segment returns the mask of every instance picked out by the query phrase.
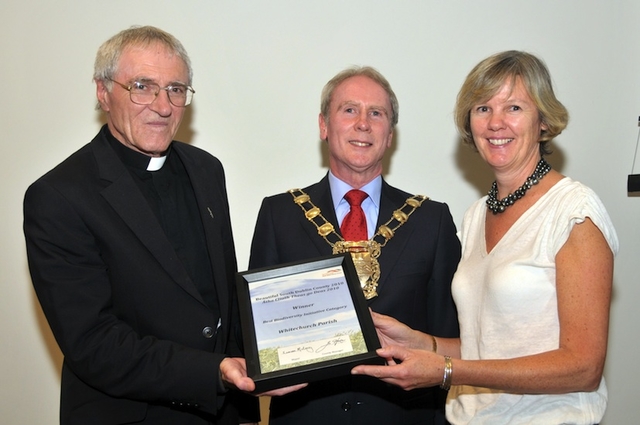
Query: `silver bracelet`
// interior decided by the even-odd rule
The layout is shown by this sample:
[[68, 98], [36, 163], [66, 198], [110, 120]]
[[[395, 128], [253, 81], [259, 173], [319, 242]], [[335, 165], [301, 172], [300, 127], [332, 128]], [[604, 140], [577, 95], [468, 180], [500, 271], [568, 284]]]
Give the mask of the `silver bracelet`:
[[451, 386], [452, 376], [452, 364], [451, 357], [449, 356], [444, 356], [445, 364], [442, 385], [441, 383], [440, 388], [447, 391], [449, 390]]

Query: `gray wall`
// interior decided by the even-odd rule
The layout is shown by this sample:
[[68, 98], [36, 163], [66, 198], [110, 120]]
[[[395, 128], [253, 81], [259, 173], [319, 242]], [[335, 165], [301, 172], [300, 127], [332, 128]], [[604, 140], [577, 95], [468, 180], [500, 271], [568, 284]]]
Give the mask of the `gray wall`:
[[91, 80], [94, 55], [100, 43], [118, 31], [134, 24], [154, 24], [176, 35], [185, 45], [194, 63], [196, 96], [178, 137], [213, 153], [225, 164], [240, 269], [246, 268], [253, 226], [262, 197], [319, 180], [325, 172], [326, 158], [317, 131], [320, 89], [337, 71], [355, 63], [375, 66], [391, 81], [400, 101], [400, 119], [395, 147], [386, 166], [386, 179], [393, 185], [449, 203], [458, 226], [466, 208], [489, 189], [491, 177], [477, 156], [458, 144], [451, 113], [458, 89], [470, 68], [487, 55], [506, 49], [523, 49], [542, 56], [552, 72], [558, 95], [572, 113], [569, 128], [556, 139], [550, 162], [564, 173], [591, 186], [601, 196], [617, 228], [622, 245], [616, 263], [609, 352], [606, 371], [611, 398], [604, 424], [633, 424], [640, 415], [635, 393], [640, 376], [636, 363], [639, 350], [636, 305], [640, 297], [636, 275], [639, 238], [640, 199], [627, 196], [626, 179], [631, 170], [640, 113], [640, 61], [638, 54], [640, 3], [634, 0], [606, 1], [438, 1], [432, 0], [387, 2], [371, 0], [305, 2], [290, 0], [254, 1], [129, 1], [93, 2], [4, 0], [0, 8], [3, 24], [0, 28], [1, 117], [0, 194], [0, 336], [0, 417], [5, 424], [52, 424], [57, 422], [61, 356], [35, 298], [28, 275], [22, 232], [21, 200], [27, 185], [91, 139], [103, 119], [94, 109], [96, 92]]

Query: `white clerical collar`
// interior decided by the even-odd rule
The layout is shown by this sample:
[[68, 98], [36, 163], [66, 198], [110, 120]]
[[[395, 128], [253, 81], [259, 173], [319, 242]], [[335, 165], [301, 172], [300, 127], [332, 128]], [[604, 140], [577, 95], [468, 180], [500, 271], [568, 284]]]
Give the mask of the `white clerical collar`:
[[160, 170], [163, 166], [167, 157], [168, 156], [164, 156], [160, 157], [151, 157], [148, 165], [146, 170], [149, 171], [156, 171]]

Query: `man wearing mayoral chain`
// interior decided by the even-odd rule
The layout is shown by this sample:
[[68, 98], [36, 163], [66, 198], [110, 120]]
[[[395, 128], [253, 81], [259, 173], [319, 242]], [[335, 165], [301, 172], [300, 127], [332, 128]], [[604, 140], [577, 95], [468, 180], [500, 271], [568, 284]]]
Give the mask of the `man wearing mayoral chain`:
[[[323, 89], [319, 119], [320, 138], [327, 143], [329, 154], [329, 171], [321, 181], [303, 189], [296, 189], [263, 199], [253, 238], [249, 268], [259, 268], [346, 252], [351, 252], [369, 306], [373, 311], [389, 315], [414, 328], [439, 337], [458, 337], [457, 315], [449, 287], [460, 257], [460, 245], [456, 235], [456, 229], [447, 205], [391, 187], [382, 177], [384, 154], [392, 146], [395, 126], [398, 121], [398, 101], [386, 78], [370, 66], [345, 69], [331, 79]], [[273, 425], [294, 424], [379, 424], [398, 423], [443, 424], [445, 392], [436, 387], [413, 391], [404, 391], [364, 376], [346, 376], [310, 384], [307, 388], [272, 400], [269, 423]]]

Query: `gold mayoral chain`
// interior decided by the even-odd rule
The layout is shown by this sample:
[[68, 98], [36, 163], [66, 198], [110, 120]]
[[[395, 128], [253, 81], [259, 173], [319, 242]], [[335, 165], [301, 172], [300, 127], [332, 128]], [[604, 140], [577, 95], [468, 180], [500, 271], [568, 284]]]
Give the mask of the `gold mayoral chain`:
[[[380, 276], [380, 266], [377, 258], [381, 255], [381, 250], [394, 235], [396, 230], [408, 221], [409, 216], [429, 197], [421, 195], [415, 195], [407, 199], [402, 207], [394, 211], [391, 218], [385, 223], [379, 227], [377, 232], [371, 239], [363, 241], [345, 241], [335, 230], [333, 225], [326, 220], [321, 211], [311, 200], [308, 194], [300, 189], [292, 189], [288, 191], [293, 197], [293, 201], [300, 206], [308, 220], [316, 226], [318, 233], [332, 248], [334, 254], [350, 252], [356, 269], [364, 295], [367, 300], [378, 296], [376, 290]], [[382, 242], [375, 241], [377, 237], [383, 238]]]

